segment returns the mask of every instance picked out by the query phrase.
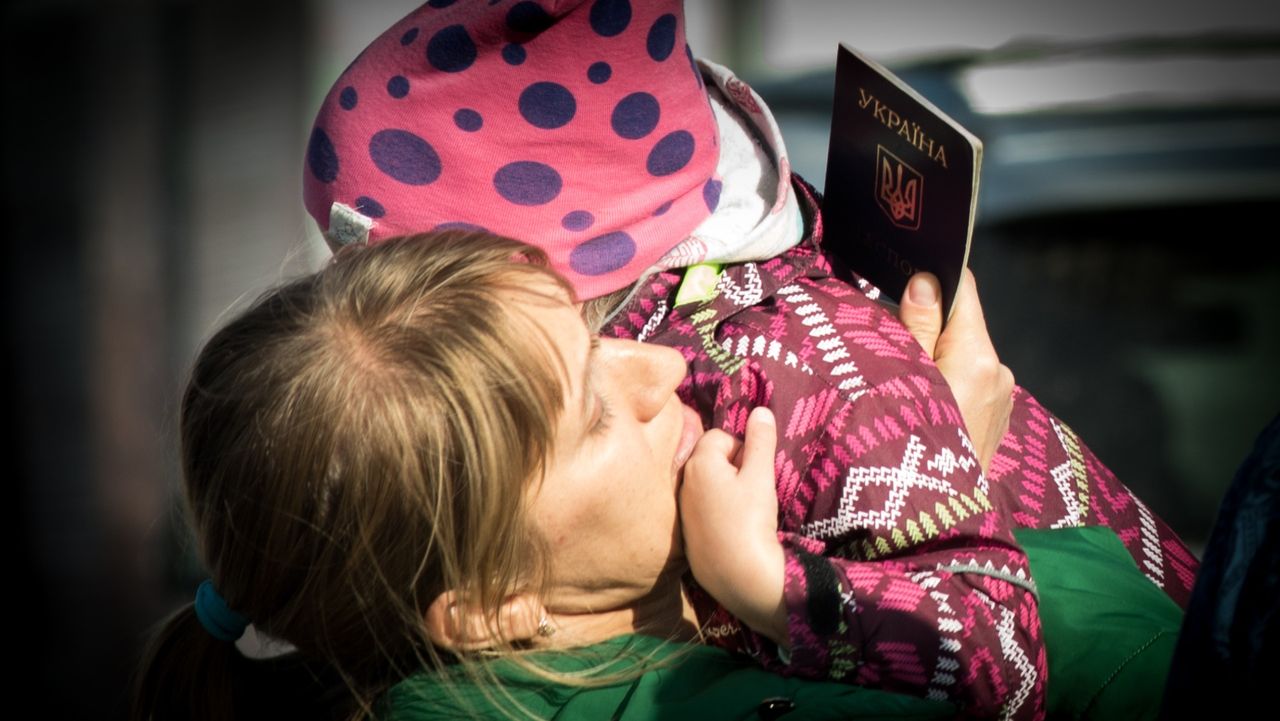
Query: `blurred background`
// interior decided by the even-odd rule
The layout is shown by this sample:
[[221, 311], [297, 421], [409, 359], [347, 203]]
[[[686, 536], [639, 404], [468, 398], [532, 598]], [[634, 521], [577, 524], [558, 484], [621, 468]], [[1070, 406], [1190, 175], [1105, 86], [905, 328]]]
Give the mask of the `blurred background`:
[[[175, 422], [181, 381], [197, 347], [227, 311], [283, 277], [315, 267], [328, 254], [300, 204], [302, 159], [313, 113], [343, 68], [367, 42], [418, 3], [403, 0], [351, 3], [334, 0], [198, 3], [188, 0], [14, 1], [4, 8], [4, 199], [11, 255], [5, 263], [4, 450], [16, 579], [7, 585], [15, 603], [17, 687], [51, 718], [122, 715], [129, 673], [147, 625], [190, 598], [200, 577], [174, 503], [177, 488]], [[996, 346], [1020, 382], [1083, 436], [1102, 459], [1198, 550], [1209, 533], [1218, 500], [1257, 432], [1280, 410], [1280, 233], [1280, 4], [1247, 0], [1134, 2], [687, 0], [689, 40], [696, 53], [732, 67], [762, 94], [779, 118], [798, 173], [823, 185], [836, 42], [845, 42], [882, 61], [984, 140], [986, 148], [978, 223], [971, 256]]]

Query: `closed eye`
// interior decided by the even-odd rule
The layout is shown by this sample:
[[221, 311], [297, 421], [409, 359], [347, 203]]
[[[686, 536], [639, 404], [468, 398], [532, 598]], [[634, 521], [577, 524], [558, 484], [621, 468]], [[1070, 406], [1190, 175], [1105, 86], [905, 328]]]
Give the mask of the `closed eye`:
[[610, 423], [613, 417], [611, 405], [602, 394], [599, 398], [599, 413], [597, 418], [592, 425], [590, 432], [593, 435], [601, 435], [607, 432]]

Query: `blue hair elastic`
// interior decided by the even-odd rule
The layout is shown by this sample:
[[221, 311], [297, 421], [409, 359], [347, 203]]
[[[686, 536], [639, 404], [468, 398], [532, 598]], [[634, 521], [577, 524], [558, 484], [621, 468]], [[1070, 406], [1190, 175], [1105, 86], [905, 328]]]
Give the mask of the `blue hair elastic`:
[[218, 593], [210, 579], [206, 579], [200, 585], [197, 591], [194, 607], [199, 621], [210, 634], [219, 640], [233, 642], [241, 637], [249, 623], [247, 618], [231, 609], [224, 598]]

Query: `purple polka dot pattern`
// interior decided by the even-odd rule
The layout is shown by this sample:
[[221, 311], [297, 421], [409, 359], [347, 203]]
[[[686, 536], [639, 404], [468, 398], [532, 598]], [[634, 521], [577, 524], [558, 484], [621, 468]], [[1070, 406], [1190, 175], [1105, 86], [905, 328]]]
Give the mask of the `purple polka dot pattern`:
[[516, 35], [518, 40], [522, 42], [543, 32], [554, 24], [554, 19], [536, 2], [526, 0], [511, 7], [506, 16], [506, 24], [510, 31]]
[[629, 0], [595, 0], [589, 14], [589, 19], [592, 29], [599, 35], [603, 37], [613, 37], [624, 32], [631, 20], [632, 10]]
[[633, 140], [645, 137], [654, 130], [658, 123], [660, 115], [660, 107], [656, 97], [646, 92], [637, 92], [626, 96], [616, 104], [611, 117], [611, 124], [614, 131], [620, 137]]
[[521, 93], [518, 104], [521, 115], [533, 126], [545, 129], [553, 129], [565, 126], [576, 114], [576, 100], [567, 88], [557, 83], [549, 82], [538, 82], [530, 85]]
[[432, 230], [434, 232], [452, 230], [469, 231], [485, 233], [489, 232], [487, 228], [467, 222], [454, 221], [452, 222], [447, 222], [436, 225]]
[[362, 214], [370, 218], [380, 218], [384, 216], [386, 211], [384, 207], [374, 199], [367, 196], [359, 196], [355, 202], [355, 209]]
[[501, 53], [504, 60], [508, 65], [517, 66], [523, 64], [527, 58], [527, 51], [520, 45], [512, 43], [504, 46]]
[[369, 141], [369, 154], [376, 167], [389, 177], [408, 185], [426, 185], [436, 180], [441, 172], [441, 162], [437, 153], [427, 141], [405, 130], [388, 129], [377, 132]]
[[493, 181], [495, 189], [503, 198], [517, 205], [532, 206], [547, 204], [558, 196], [562, 187], [562, 178], [556, 170], [545, 164], [533, 161], [516, 161], [503, 166], [496, 172]]
[[653, 60], [660, 62], [666, 60], [674, 50], [677, 20], [673, 14], [664, 14], [655, 21], [649, 31], [646, 44], [648, 53]]
[[452, 25], [437, 31], [427, 43], [426, 53], [427, 59], [431, 66], [443, 72], [462, 72], [473, 64], [477, 55], [477, 48], [463, 25]]
[[718, 204], [722, 189], [722, 183], [713, 178], [704, 183], [702, 194], [708, 211], [714, 212]]
[[307, 152], [307, 164], [310, 171], [315, 178], [322, 183], [329, 183], [337, 179], [339, 168], [339, 159], [333, 144], [324, 130], [319, 127], [315, 127], [309, 140]]
[[622, 268], [635, 256], [636, 246], [630, 235], [623, 231], [616, 231], [590, 239], [577, 246], [571, 251], [569, 261], [570, 267], [577, 273], [587, 276], [603, 275]]
[[695, 147], [695, 143], [692, 134], [684, 130], [678, 130], [668, 134], [658, 141], [650, 152], [646, 165], [648, 171], [651, 175], [660, 177], [675, 173], [684, 168], [692, 157]]
[[571, 231], [582, 231], [594, 224], [594, 217], [590, 212], [583, 210], [577, 210], [569, 213], [564, 216], [561, 222], [562, 227]]
[[607, 62], [599, 61], [589, 66], [587, 75], [590, 81], [595, 84], [602, 84], [608, 81], [612, 75], [612, 68]]
[[348, 85], [340, 92], [339, 99], [339, 105], [345, 110], [351, 110], [355, 108], [358, 102], [358, 94], [354, 87]]
[[693, 231], [716, 203], [730, 203], [707, 182], [716, 166], [715, 123], [704, 91], [693, 81], [685, 37], [684, 0], [473, 0], [448, 3], [417, 0], [417, 8], [384, 31], [334, 82], [308, 139], [301, 176], [307, 213], [325, 228], [337, 203], [369, 225], [367, 242], [374, 245], [394, 236], [435, 228], [483, 228], [542, 247], [555, 268], [569, 279], [579, 298], [594, 298], [635, 281], [633, 270], [652, 266]]
[[400, 75], [396, 75], [388, 80], [386, 88], [388, 93], [391, 97], [399, 99], [404, 97], [409, 93], [410, 84], [408, 79]]
[[469, 132], [474, 132], [480, 129], [483, 124], [483, 118], [479, 113], [471, 109], [465, 108], [457, 111], [454, 115], [454, 121], [456, 126], [460, 129]]

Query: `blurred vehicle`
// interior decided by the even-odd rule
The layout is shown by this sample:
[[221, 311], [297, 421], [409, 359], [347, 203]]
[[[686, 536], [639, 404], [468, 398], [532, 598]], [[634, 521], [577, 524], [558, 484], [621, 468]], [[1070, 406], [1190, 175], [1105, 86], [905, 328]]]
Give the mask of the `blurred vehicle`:
[[[985, 141], [979, 208], [971, 255], [996, 347], [1020, 383], [1079, 432], [1117, 474], [1197, 548], [1207, 537], [1219, 499], [1253, 438], [1280, 407], [1280, 250], [1275, 225], [1280, 198], [1280, 35], [1230, 32], [1178, 37], [1137, 37], [1088, 43], [1012, 42], [992, 50], [963, 51], [889, 64], [905, 81]], [[754, 85], [778, 116], [796, 171], [822, 187], [835, 71], [827, 70]]]

